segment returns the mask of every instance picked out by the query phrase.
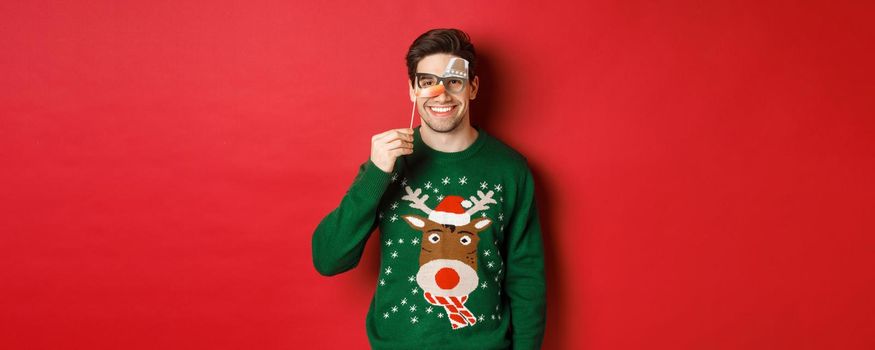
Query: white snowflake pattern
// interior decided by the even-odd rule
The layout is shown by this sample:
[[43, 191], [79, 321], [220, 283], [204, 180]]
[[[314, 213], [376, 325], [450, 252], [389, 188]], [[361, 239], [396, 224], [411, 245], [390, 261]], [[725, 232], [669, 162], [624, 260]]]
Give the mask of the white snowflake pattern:
[[414, 282], [416, 279], [415, 275], [412, 275], [408, 277], [408, 281], [410, 282]]
[[404, 239], [402, 238], [400, 238], [397, 240], [398, 244], [402, 244], [404, 243]]
[[410, 320], [412, 324], [416, 324], [418, 321], [418, 317], [414, 316], [410, 319]]
[[418, 290], [419, 292], [418, 288], [413, 288], [411, 291], [411, 293], [415, 295], [418, 294]]
[[384, 216], [383, 212], [379, 212], [378, 214], [378, 218], [381, 219], [384, 217]]
[[391, 208], [393, 210], [397, 209], [398, 205], [399, 206], [397, 201], [392, 203]]
[[482, 212], [481, 215], [481, 217], [487, 217], [487, 214], [484, 212]]
[[481, 314], [478, 319], [479, 321], [483, 321], [485, 320], [485, 316], [482, 314]]
[[436, 186], [433, 190], [433, 193], [437, 194], [438, 192], [439, 194], [439, 190]]
[[430, 306], [425, 310], [426, 313], [431, 314], [433, 312], [433, 308], [434, 307]]
[[393, 214], [391, 218], [390, 217], [390, 222], [394, 222], [398, 220], [398, 218], [397, 214]]
[[408, 180], [405, 176], [405, 179], [404, 177], [401, 183], [402, 186], [406, 186], [408, 182]]
[[424, 185], [425, 189], [430, 189], [432, 188], [432, 184], [430, 181], [428, 182]]
[[382, 286], [384, 286], [386, 283], [384, 279], [380, 279], [379, 284]]
[[411, 305], [409, 308], [410, 312], [415, 312], [417, 309], [416, 305]]
[[387, 240], [385, 243], [386, 246], [391, 246], [392, 244], [392, 240]]
[[499, 197], [499, 201], [502, 202], [503, 202], [503, 197]]
[[405, 298], [403, 298], [400, 303], [402, 305], [406, 305], [407, 303], [407, 299]]
[[459, 178], [459, 184], [465, 185], [466, 183], [467, 185], [467, 181], [468, 181], [466, 176], [462, 176], [464, 177]]
[[416, 237], [412, 239], [411, 242], [412, 245], [416, 245], [419, 244], [419, 239], [420, 238]]
[[398, 257], [398, 253], [397, 251], [393, 251], [391, 254], [391, 256], [393, 259]]
[[398, 312], [398, 307], [396, 306], [394, 306], [391, 308], [391, 312], [396, 313]]
[[437, 317], [439, 318], [443, 318], [444, 316], [444, 314], [442, 313], [438, 313]]
[[497, 192], [501, 192], [502, 190], [502, 185], [500, 184], [496, 184], [494, 188], [495, 191]]
[[444, 198], [444, 196], [442, 195], [440, 195], [437, 197], [438, 201], [442, 201]]
[[389, 317], [389, 313], [387, 312], [386, 311], [383, 315], [384, 319], [388, 319]]
[[504, 216], [503, 213], [499, 213], [498, 218], [501, 221], [503, 221]]
[[504, 226], [500, 226], [500, 232], [503, 232], [504, 228]]
[[493, 320], [495, 320], [495, 316], [493, 313], [491, 316], [492, 321]]
[[480, 183], [480, 187], [481, 189], [485, 189], [489, 187], [488, 186], [487, 181], [486, 183], [485, 181]]
[[447, 185], [450, 183], [450, 178], [448, 177], [446, 177], [442, 179], [442, 184]]
[[493, 268], [494, 266], [494, 262], [490, 261], [487, 264], [487, 265], [489, 268]]
[[485, 288], [484, 289], [488, 287], [488, 285], [486, 281], [485, 281], [481, 284], [481, 288]]
[[488, 257], [489, 256], [491, 255], [491, 250], [485, 250], [483, 254], [483, 255]]
[[385, 269], [385, 274], [388, 275], [392, 273], [392, 271], [391, 266], [390, 266]]
[[397, 173], [393, 173], [392, 177], [391, 178], [391, 182], [393, 182], [393, 183], [397, 180], [398, 176], [398, 174]]

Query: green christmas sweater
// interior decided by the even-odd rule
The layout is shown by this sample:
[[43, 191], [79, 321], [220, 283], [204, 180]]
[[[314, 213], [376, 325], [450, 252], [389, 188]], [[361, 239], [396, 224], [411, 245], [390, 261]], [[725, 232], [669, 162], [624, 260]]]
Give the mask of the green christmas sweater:
[[386, 173], [369, 160], [363, 164], [339, 206], [321, 221], [312, 237], [313, 262], [318, 272], [328, 277], [354, 268], [359, 262], [366, 242], [376, 227], [380, 231], [381, 267], [366, 320], [366, 328], [371, 346], [376, 349], [540, 349], [545, 325], [545, 286], [542, 241], [531, 172], [523, 156], [479, 128], [475, 142], [464, 151], [448, 153], [435, 150], [424, 144], [416, 127], [413, 154], [397, 158], [393, 173]]

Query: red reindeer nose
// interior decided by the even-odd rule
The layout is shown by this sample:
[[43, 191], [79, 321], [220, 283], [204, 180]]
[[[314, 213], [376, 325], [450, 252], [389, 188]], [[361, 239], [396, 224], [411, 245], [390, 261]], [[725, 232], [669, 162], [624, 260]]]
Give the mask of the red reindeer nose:
[[435, 275], [435, 281], [438, 286], [443, 289], [451, 289], [458, 285], [460, 278], [459, 274], [453, 269], [448, 267], [444, 267], [438, 271]]

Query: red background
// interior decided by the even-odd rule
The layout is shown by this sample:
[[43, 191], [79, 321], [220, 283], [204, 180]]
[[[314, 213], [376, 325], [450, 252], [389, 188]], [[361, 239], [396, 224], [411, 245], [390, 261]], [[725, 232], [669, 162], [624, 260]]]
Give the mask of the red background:
[[377, 277], [377, 244], [370, 244], [359, 268], [334, 278], [318, 276], [311, 263], [310, 237], [319, 220], [337, 205], [368, 153], [371, 134], [407, 125], [409, 109], [403, 56], [412, 39], [431, 27], [460, 27], [471, 34], [481, 57], [481, 92], [473, 111], [474, 121], [526, 155], [535, 173], [549, 269], [549, 313], [545, 349], [875, 349], [875, 225], [873, 221], [875, 48], [872, 2], [665, 1], [469, 3], [408, 1], [307, 4], [291, 1], [91, 1], [87, 2], [5, 1], [0, 6], [0, 206], [0, 347], [7, 349], [212, 349], [365, 348], [364, 318]]

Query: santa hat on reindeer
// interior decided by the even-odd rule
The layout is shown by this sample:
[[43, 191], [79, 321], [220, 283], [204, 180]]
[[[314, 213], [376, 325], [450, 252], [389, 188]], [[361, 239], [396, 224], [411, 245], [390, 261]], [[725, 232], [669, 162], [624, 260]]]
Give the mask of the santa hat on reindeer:
[[429, 215], [428, 218], [433, 221], [444, 225], [463, 226], [470, 223], [470, 215], [465, 211], [473, 205], [471, 201], [467, 200], [460, 196], [451, 195], [445, 197], [433, 210]]

